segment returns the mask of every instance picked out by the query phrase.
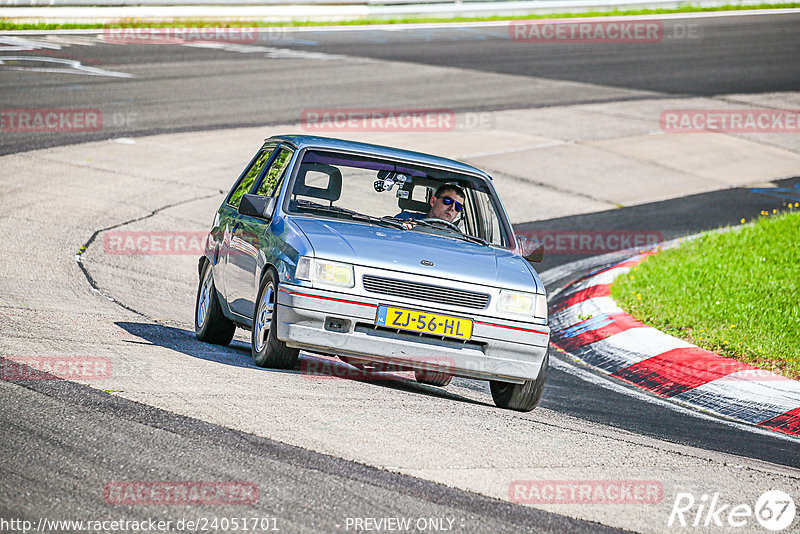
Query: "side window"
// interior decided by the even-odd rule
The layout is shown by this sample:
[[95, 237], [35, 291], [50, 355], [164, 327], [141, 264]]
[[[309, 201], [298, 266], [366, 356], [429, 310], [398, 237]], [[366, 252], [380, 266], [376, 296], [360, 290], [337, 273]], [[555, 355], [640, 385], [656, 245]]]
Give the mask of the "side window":
[[275, 148], [274, 146], [267, 146], [262, 149], [258, 156], [253, 162], [243, 178], [239, 183], [227, 202], [231, 206], [238, 209], [242, 196], [250, 190], [254, 182], [264, 168]]
[[257, 194], [261, 196], [274, 196], [276, 188], [285, 171], [294, 152], [286, 148], [281, 148], [266, 173], [258, 189]]
[[478, 236], [495, 245], [506, 246], [504, 236], [500, 226], [500, 222], [494, 209], [490, 197], [485, 193], [478, 191], [473, 192], [474, 198], [474, 210]]

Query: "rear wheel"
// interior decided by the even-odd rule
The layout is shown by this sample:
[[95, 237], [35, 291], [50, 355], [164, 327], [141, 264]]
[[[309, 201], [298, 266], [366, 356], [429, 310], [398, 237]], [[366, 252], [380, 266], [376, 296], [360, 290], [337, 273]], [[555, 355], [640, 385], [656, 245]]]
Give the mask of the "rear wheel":
[[549, 363], [549, 354], [546, 353], [539, 375], [535, 380], [529, 380], [521, 384], [517, 384], [498, 381], [490, 381], [490, 387], [493, 399], [496, 405], [501, 408], [525, 412], [532, 411], [538, 404], [542, 396]]
[[414, 372], [416, 380], [421, 383], [434, 386], [444, 387], [450, 384], [453, 376], [447, 373], [424, 370], [415, 370]]
[[221, 345], [228, 345], [232, 339], [235, 332], [235, 325], [223, 314], [219, 298], [214, 285], [212, 267], [210, 262], [206, 261], [201, 275], [196, 298], [195, 319], [195, 331], [197, 339], [204, 342]]
[[277, 276], [274, 271], [269, 270], [262, 279], [259, 289], [251, 333], [251, 348], [254, 361], [258, 366], [282, 369], [291, 369], [296, 366], [299, 356], [299, 349], [287, 347], [285, 343], [277, 338]]

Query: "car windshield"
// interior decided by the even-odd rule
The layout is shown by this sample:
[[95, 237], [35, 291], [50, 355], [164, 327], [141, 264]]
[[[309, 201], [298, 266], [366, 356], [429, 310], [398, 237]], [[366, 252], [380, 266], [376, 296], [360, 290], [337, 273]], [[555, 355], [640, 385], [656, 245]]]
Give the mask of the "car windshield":
[[410, 231], [432, 233], [476, 243], [507, 247], [509, 243], [503, 220], [499, 215], [500, 205], [485, 179], [453, 171], [400, 162], [394, 162], [363, 156], [308, 149], [299, 164], [290, 196], [288, 208], [290, 213], [302, 213], [398, 228]]

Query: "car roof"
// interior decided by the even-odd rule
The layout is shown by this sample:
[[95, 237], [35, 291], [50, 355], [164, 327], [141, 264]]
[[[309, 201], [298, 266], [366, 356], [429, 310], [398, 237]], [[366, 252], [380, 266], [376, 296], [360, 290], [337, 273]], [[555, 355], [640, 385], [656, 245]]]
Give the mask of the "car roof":
[[436, 167], [442, 167], [484, 177], [491, 181], [491, 176], [477, 168], [459, 161], [423, 153], [407, 150], [372, 144], [333, 138], [305, 135], [277, 135], [266, 139], [270, 141], [285, 141], [299, 149], [308, 148], [321, 148], [361, 153], [367, 155], [383, 157], [389, 159], [396, 159], [418, 163]]

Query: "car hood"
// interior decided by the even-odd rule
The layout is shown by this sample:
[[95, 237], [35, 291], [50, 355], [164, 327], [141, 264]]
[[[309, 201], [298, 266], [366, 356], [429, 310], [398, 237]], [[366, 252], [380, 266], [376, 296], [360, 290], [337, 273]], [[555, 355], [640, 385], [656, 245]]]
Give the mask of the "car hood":
[[[532, 273], [524, 259], [510, 251], [453, 238], [412, 230], [404, 230], [356, 222], [328, 219], [299, 217], [292, 220], [308, 238], [316, 257], [395, 271], [399, 273], [411, 273], [448, 280], [456, 280], [483, 285], [532, 292], [544, 292], [540, 283]], [[427, 266], [422, 263], [432, 262], [433, 266]]]

